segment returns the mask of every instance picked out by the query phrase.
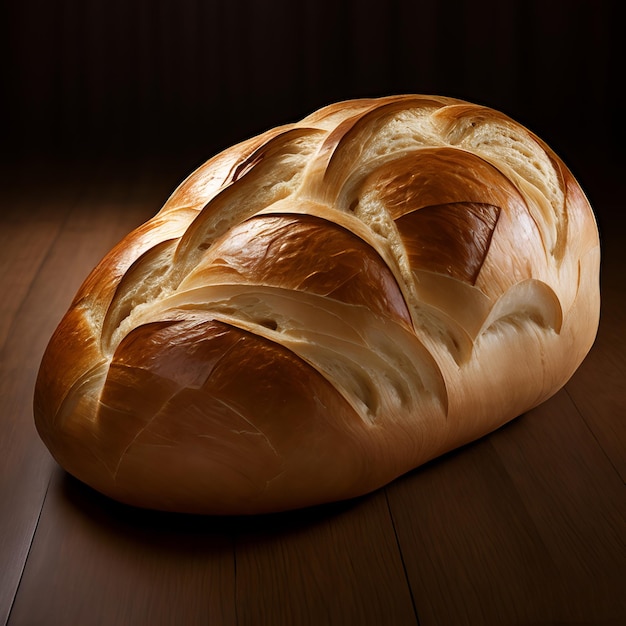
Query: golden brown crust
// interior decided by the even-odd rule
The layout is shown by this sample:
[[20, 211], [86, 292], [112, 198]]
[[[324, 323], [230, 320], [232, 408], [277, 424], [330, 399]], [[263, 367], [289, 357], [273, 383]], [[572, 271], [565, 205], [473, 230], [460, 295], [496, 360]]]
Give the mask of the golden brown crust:
[[348, 230], [330, 221], [309, 215], [279, 215], [265, 214], [250, 219], [236, 226], [214, 243], [203, 259], [184, 281], [184, 288], [220, 283], [267, 285], [291, 290], [311, 292], [344, 302], [368, 307], [374, 312], [410, 326], [410, 316], [396, 280], [383, 260], [372, 247]]
[[304, 506], [365, 494], [437, 455], [486, 434], [555, 393], [571, 376], [594, 341], [599, 315], [599, 243], [593, 212], [570, 172], [544, 142], [500, 112], [454, 99], [409, 95], [335, 103], [298, 122], [274, 129], [227, 149], [196, 170], [175, 191], [158, 214], [118, 244], [88, 277], [52, 338], [42, 362], [35, 393], [35, 421], [42, 438], [61, 466], [110, 497], [139, 506], [198, 513], [249, 514]]

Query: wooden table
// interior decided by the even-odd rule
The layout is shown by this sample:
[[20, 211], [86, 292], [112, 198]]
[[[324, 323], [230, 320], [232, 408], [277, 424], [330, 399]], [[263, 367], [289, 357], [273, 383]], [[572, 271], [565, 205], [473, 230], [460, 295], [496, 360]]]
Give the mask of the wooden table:
[[156, 211], [186, 172], [141, 162], [137, 165], [55, 166], [45, 163], [11, 168], [3, 186], [0, 235], [0, 623], [14, 626], [301, 625], [341, 625], [626, 624], [626, 392], [626, 338], [624, 182], [621, 172], [585, 171], [603, 234], [603, 313], [597, 342], [585, 362], [564, 389], [544, 404], [489, 436], [407, 474], [384, 489], [353, 501], [283, 514], [239, 519], [195, 517], [135, 510], [108, 500], [68, 476], [55, 464], [37, 436], [32, 419], [32, 391], [41, 355], [53, 330], [86, 273], [117, 240]]

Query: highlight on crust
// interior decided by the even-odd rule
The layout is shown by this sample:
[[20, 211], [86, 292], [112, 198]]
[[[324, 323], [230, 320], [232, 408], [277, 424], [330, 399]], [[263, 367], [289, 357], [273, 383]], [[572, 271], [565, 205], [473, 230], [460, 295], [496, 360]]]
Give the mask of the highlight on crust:
[[541, 139], [502, 113], [459, 100], [435, 96], [403, 95], [334, 103], [295, 123], [272, 129], [215, 155], [184, 180], [154, 217], [124, 238], [87, 277], [50, 341], [42, 361], [35, 390], [34, 413], [38, 433], [58, 463], [77, 478], [114, 499], [140, 507], [205, 514], [254, 514], [314, 505], [369, 493], [425, 462], [488, 433], [555, 394], [573, 374], [594, 342], [599, 316], [599, 240], [594, 216], [586, 197], [564, 163]]

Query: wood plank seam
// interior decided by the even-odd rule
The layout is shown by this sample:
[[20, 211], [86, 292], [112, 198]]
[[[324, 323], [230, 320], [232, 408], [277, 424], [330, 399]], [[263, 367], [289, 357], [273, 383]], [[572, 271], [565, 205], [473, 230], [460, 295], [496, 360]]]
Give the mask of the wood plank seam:
[[386, 503], [388, 509], [395, 540], [400, 558], [404, 575], [409, 592], [412, 606], [415, 616], [417, 626], [420, 626], [419, 614], [417, 608], [413, 590], [411, 586], [403, 552], [398, 535], [395, 521], [389, 499], [387, 486], [383, 489]]
[[591, 426], [585, 416], [584, 411], [581, 410], [577, 404], [573, 395], [569, 391], [569, 385], [566, 385], [564, 389], [571, 403], [575, 408], [593, 439], [601, 450], [606, 459], [622, 482], [622, 484], [626, 484], [612, 458], [607, 452]]
[[35, 525], [31, 534], [28, 550], [25, 558], [22, 564], [19, 579], [8, 611], [6, 620], [2, 626], [8, 626], [11, 620], [11, 616], [17, 595], [18, 595], [24, 572], [26, 568], [37, 530], [42, 514], [52, 477], [51, 473], [48, 480]]

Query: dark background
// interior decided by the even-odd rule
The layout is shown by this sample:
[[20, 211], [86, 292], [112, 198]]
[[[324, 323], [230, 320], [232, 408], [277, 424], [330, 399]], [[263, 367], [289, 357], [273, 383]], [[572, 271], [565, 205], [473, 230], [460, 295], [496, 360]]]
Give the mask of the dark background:
[[542, 136], [565, 160], [585, 185], [585, 172], [601, 163], [622, 163], [624, 101], [616, 93], [623, 79], [623, 26], [616, 0], [498, 0], [453, 2], [389, 0], [385, 2], [306, 0], [3, 0], [2, 10], [3, 159], [11, 163], [30, 159], [81, 160], [103, 156], [168, 159], [179, 164], [183, 172], [223, 148], [273, 126], [295, 120], [328, 103], [347, 98], [402, 93], [431, 93], [458, 97], [500, 109]]
[[[356, 2], [351, 0], [0, 0], [0, 71], [2, 122], [0, 141], [0, 626], [61, 625], [257, 624], [312, 623], [355, 624], [414, 623], [487, 623], [582, 624], [584, 618], [623, 617], [625, 396], [626, 360], [626, 237], [623, 80], [624, 25], [617, 0], [477, 0]], [[600, 218], [603, 239], [602, 316], [597, 344], [566, 390], [496, 433], [411, 473], [370, 497], [281, 516], [224, 522], [159, 515], [116, 506], [64, 475], [43, 448], [32, 423], [33, 388], [44, 347], [87, 272], [128, 231], [159, 209], [167, 194], [192, 168], [223, 148], [276, 125], [293, 121], [334, 100], [406, 92], [456, 96], [500, 109], [535, 131], [565, 159], [587, 192]]]

